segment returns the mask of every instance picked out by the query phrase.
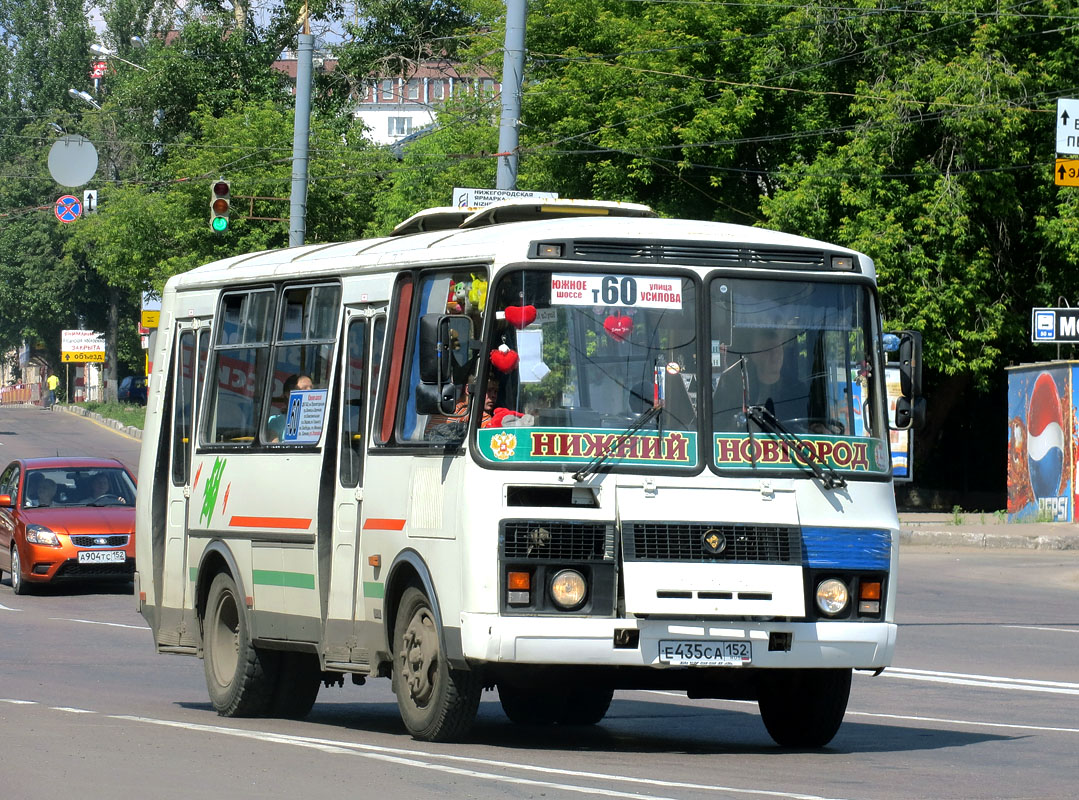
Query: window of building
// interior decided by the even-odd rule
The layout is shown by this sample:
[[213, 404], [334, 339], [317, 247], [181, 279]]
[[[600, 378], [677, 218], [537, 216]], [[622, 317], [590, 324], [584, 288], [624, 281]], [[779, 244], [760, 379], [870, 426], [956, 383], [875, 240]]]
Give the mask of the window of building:
[[407, 97], [411, 100], [418, 100], [420, 96], [420, 87], [418, 78], [414, 78], [407, 81]]
[[388, 120], [388, 134], [391, 136], [403, 136], [412, 133], [412, 122], [410, 117], [390, 117]]
[[445, 97], [445, 82], [441, 79], [436, 79], [429, 81], [429, 90], [431, 100], [443, 100]]
[[481, 82], [482, 92], [486, 95], [494, 95], [494, 83], [493, 79], [483, 79]]
[[394, 98], [394, 79], [383, 79], [381, 83], [382, 87], [382, 101], [392, 101]]

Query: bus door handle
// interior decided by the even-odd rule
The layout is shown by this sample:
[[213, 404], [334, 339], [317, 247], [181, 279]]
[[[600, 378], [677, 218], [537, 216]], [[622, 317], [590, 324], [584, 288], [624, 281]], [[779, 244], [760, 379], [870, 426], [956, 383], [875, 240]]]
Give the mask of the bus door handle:
[[357, 486], [355, 490], [355, 498], [358, 502], [362, 502], [364, 493], [362, 486]]

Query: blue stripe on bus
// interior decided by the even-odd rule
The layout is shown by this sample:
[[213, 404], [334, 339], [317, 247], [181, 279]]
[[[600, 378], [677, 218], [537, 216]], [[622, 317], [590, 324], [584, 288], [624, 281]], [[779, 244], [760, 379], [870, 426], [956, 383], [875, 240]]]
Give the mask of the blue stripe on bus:
[[803, 561], [808, 567], [825, 568], [871, 570], [887, 570], [890, 564], [891, 534], [888, 530], [854, 528], [802, 527]]

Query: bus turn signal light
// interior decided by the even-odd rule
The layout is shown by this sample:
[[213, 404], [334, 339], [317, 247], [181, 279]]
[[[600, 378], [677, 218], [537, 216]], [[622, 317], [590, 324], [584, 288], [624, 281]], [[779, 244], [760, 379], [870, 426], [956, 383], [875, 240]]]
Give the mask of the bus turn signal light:
[[880, 614], [881, 585], [880, 581], [861, 581], [859, 588], [859, 595], [858, 612], [861, 614], [876, 615]]
[[527, 605], [530, 601], [530, 586], [531, 576], [529, 571], [507, 571], [507, 602], [512, 605]]

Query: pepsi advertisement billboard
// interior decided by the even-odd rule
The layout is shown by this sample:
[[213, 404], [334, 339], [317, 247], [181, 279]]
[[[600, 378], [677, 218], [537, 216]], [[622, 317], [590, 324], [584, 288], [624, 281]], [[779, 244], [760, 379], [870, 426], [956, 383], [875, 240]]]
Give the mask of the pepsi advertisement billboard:
[[1079, 379], [1079, 365], [1067, 362], [1019, 366], [1008, 370], [1008, 414], [1009, 418], [1007, 484], [1009, 521], [1027, 521], [1074, 522], [1074, 456], [1077, 446], [1076, 409], [1073, 388], [1075, 381]]

